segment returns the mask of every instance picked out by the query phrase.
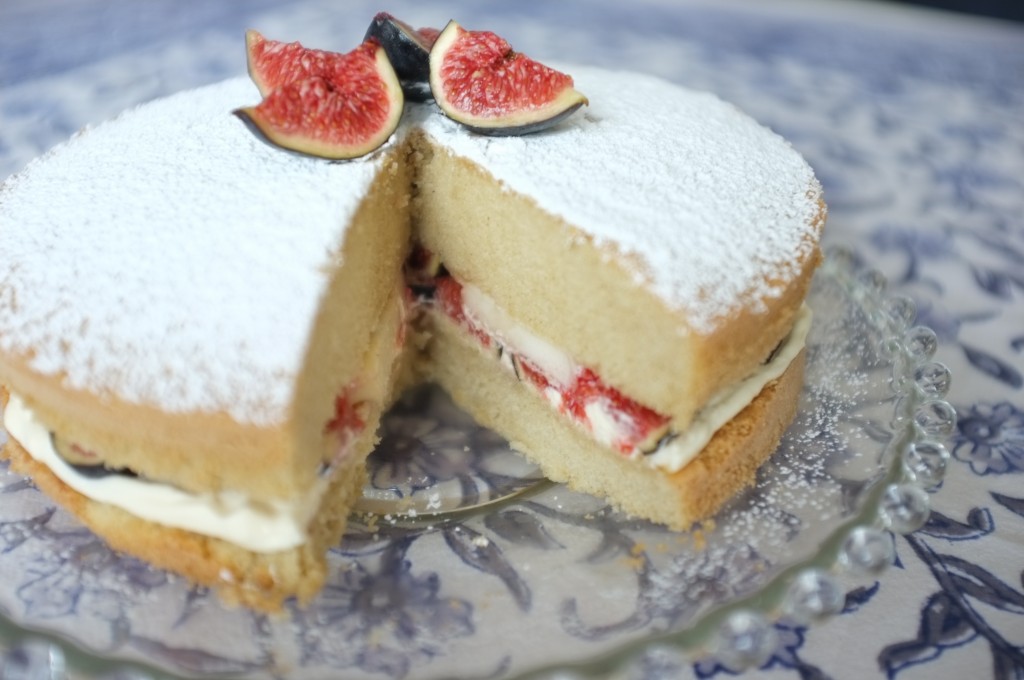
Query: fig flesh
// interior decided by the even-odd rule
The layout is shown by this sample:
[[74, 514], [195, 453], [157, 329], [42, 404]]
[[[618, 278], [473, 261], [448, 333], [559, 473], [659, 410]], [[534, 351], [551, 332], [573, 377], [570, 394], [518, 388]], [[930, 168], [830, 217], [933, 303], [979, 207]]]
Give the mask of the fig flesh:
[[399, 78], [407, 100], [420, 102], [427, 101], [432, 98], [429, 82], [429, 53], [440, 31], [432, 28], [424, 28], [416, 29], [386, 12], [379, 12], [373, 19], [363, 39], [376, 38], [384, 48]]
[[250, 58], [250, 74], [259, 89], [267, 92], [259, 105], [239, 109], [234, 112], [263, 138], [275, 145], [309, 155], [332, 159], [349, 159], [366, 155], [385, 143], [398, 126], [405, 102], [399, 81], [384, 50], [376, 40], [367, 40], [350, 53], [343, 54], [307, 49], [296, 43], [285, 44], [266, 40], [256, 34], [251, 38], [247, 35]]
[[439, 35], [430, 53], [430, 85], [435, 102], [448, 117], [479, 133], [489, 135], [520, 135], [539, 131], [553, 126], [587, 103], [586, 97], [575, 89], [572, 77], [514, 51], [508, 42], [496, 34], [486, 31], [468, 31], [452, 20]]
[[268, 39], [256, 30], [251, 29], [246, 32], [245, 37], [248, 73], [262, 96], [266, 96], [279, 87], [312, 76], [332, 78], [335, 72], [346, 68], [348, 61], [359, 62], [359, 56], [344, 55], [327, 51], [307, 48], [298, 42], [287, 43]]

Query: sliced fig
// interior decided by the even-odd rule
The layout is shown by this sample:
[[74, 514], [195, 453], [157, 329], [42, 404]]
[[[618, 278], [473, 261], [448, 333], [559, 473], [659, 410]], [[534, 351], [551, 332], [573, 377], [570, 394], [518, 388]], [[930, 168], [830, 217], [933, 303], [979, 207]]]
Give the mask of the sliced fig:
[[250, 63], [250, 72], [258, 87], [272, 87], [259, 106], [239, 108], [235, 113], [255, 131], [273, 144], [305, 154], [332, 159], [348, 159], [366, 155], [386, 142], [397, 127], [405, 103], [400, 84], [384, 50], [377, 41], [370, 39], [346, 55], [307, 49], [305, 54], [298, 52], [289, 44], [286, 49], [249, 50], [258, 57]]
[[571, 77], [514, 51], [508, 42], [496, 34], [486, 31], [468, 31], [452, 20], [439, 35], [430, 53], [430, 85], [435, 101], [447, 116], [476, 132], [489, 135], [521, 135], [545, 129], [559, 122], [587, 103], [586, 97], [575, 89]]
[[372, 21], [363, 39], [376, 38], [384, 48], [401, 82], [406, 98], [411, 101], [428, 101], [431, 97], [429, 81], [429, 52], [440, 32], [437, 28], [415, 28], [386, 12], [379, 12]]

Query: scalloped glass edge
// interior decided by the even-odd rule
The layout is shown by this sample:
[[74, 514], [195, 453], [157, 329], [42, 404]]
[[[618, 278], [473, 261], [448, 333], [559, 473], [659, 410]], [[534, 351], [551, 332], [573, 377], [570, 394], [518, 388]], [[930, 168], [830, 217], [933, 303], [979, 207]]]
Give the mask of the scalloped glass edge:
[[[835, 246], [827, 250], [820, 271], [845, 286], [881, 334], [892, 357], [894, 393], [894, 422], [899, 423], [899, 434], [890, 441], [884, 452], [889, 467], [868, 493], [860, 513], [844, 523], [811, 556], [787, 568], [757, 592], [715, 608], [684, 629], [654, 635], [616, 646], [603, 655], [581, 662], [553, 662], [515, 676], [513, 680], [640, 677], [635, 666], [650, 655], [659, 655], [661, 664], [685, 665], [701, 660], [714, 660], [734, 673], [762, 665], [776, 648], [774, 623], [786, 620], [809, 625], [841, 612], [844, 594], [859, 580], [876, 577], [893, 562], [892, 533], [908, 534], [922, 526], [929, 516], [930, 493], [939, 489], [949, 456], [944, 442], [955, 429], [956, 412], [945, 399], [951, 377], [945, 366], [932, 360], [937, 344], [934, 331], [913, 323], [917, 311], [909, 298], [887, 295], [885, 275], [861, 263], [852, 250]], [[0, 609], [0, 670], [17, 655], [27, 664], [42, 663], [51, 679], [98, 678], [133, 680], [182, 677], [136, 662], [93, 655], [62, 636], [13, 623], [7, 611]]]

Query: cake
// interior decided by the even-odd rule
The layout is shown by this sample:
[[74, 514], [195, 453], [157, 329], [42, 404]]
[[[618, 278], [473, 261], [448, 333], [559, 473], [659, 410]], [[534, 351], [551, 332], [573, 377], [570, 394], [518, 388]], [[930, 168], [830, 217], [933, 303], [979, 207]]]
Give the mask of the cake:
[[403, 389], [434, 380], [483, 424], [496, 429], [554, 480], [603, 498], [628, 513], [680, 530], [712, 514], [752, 478], [794, 416], [803, 373], [803, 342], [810, 321], [803, 300], [817, 262], [825, 209], [813, 170], [784, 140], [713, 95], [690, 91], [649, 76], [572, 66], [571, 73], [590, 105], [542, 134], [498, 138], [476, 135], [438, 113], [432, 103], [407, 104], [401, 126], [384, 146], [364, 158], [338, 163], [285, 152], [263, 143], [230, 113], [260, 97], [250, 80], [241, 77], [150, 103], [73, 137], [0, 186], [0, 392], [9, 439], [3, 455], [114, 547], [217, 589], [226, 601], [272, 611], [292, 596], [306, 603], [325, 581], [325, 551], [337, 542], [362, 487], [380, 416]]

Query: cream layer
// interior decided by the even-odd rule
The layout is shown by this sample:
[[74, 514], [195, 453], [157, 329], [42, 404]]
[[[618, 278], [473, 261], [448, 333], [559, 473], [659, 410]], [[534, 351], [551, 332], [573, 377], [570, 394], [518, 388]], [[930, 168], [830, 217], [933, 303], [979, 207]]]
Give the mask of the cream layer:
[[303, 544], [308, 540], [307, 527], [320, 505], [329, 480], [319, 478], [312, 489], [290, 501], [255, 499], [236, 491], [197, 494], [166, 484], [135, 477], [113, 474], [96, 478], [79, 473], [57, 453], [49, 430], [17, 394], [11, 393], [4, 414], [4, 427], [34, 459], [43, 464], [66, 485], [91, 500], [117, 507], [145, 520], [221, 539], [257, 553], [269, 553], [287, 550]]

